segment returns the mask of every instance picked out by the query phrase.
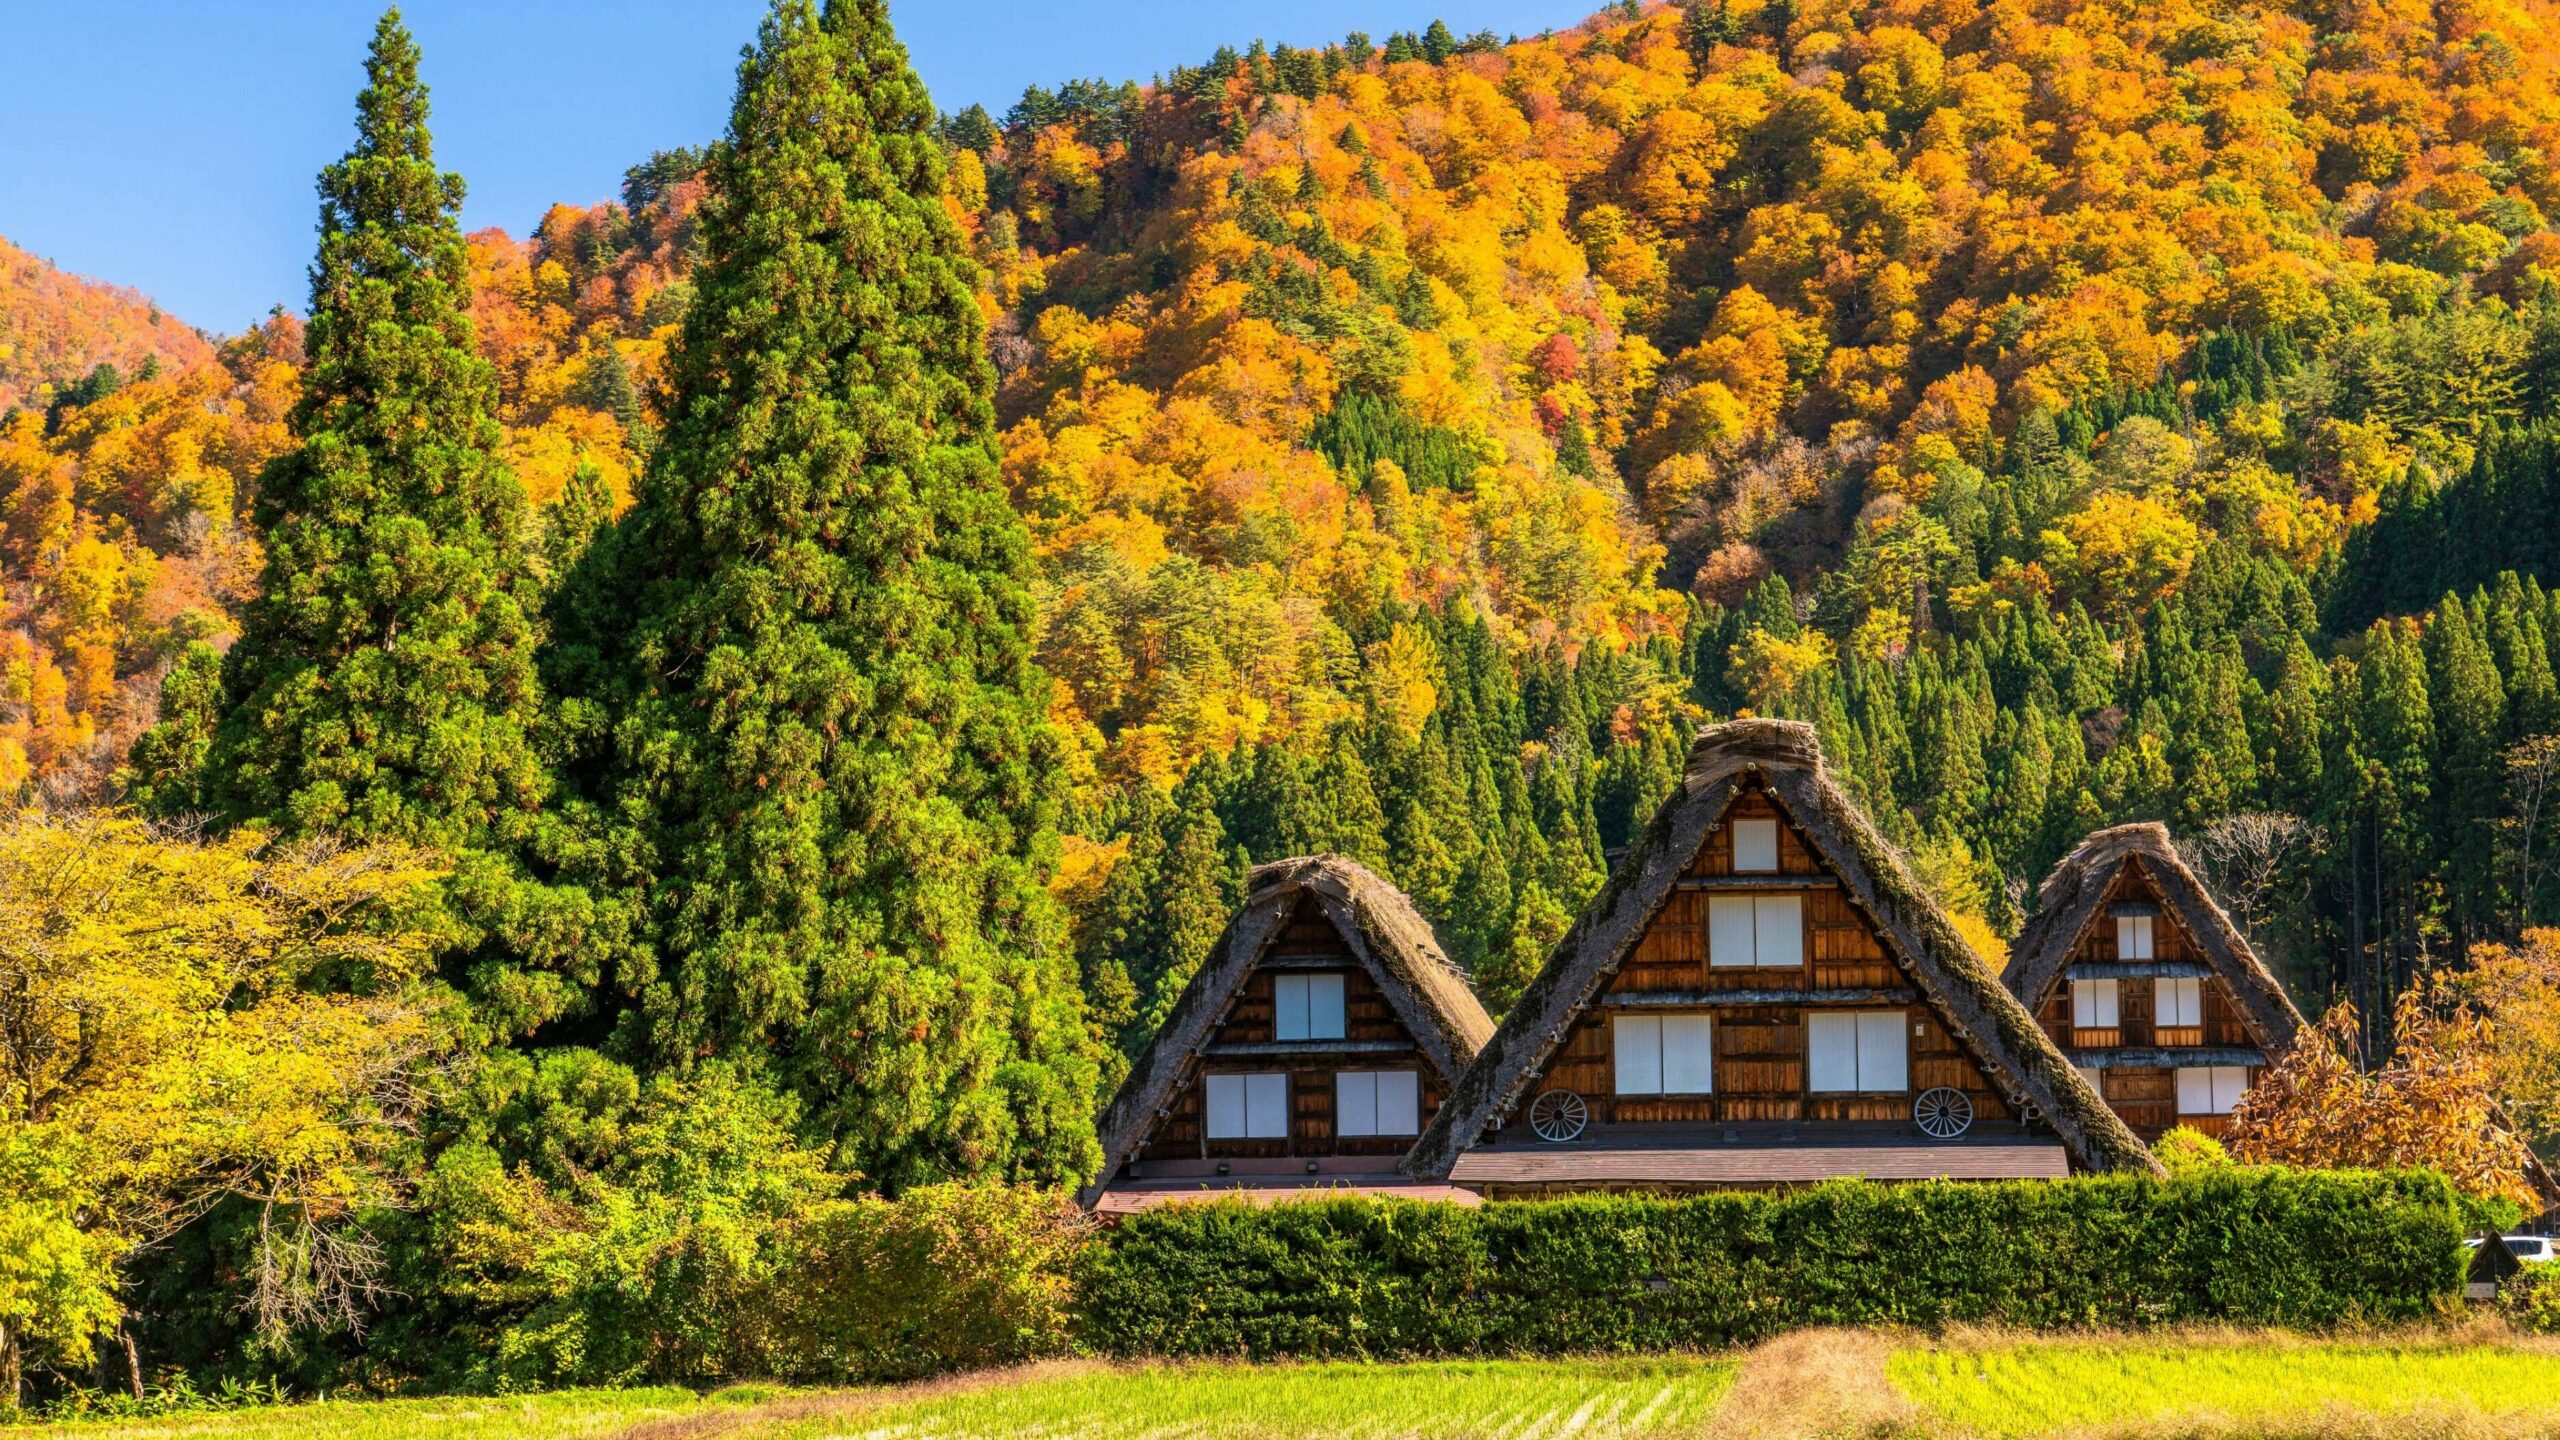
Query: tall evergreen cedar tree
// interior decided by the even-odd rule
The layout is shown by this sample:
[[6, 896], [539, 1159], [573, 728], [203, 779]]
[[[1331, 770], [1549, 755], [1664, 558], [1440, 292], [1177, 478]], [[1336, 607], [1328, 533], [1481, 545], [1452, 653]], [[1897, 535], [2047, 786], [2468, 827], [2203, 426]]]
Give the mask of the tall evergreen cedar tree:
[[[460, 964], [494, 946], [575, 951], [540, 914], [544, 888], [528, 881], [517, 858], [536, 838], [549, 785], [532, 740], [543, 705], [536, 674], [538, 584], [525, 496], [501, 457], [497, 374], [473, 343], [467, 251], [456, 220], [464, 184], [434, 166], [417, 46], [394, 8], [382, 17], [371, 44], [354, 148], [325, 170], [303, 385], [289, 424], [296, 444], [261, 473], [253, 522], [265, 546], [264, 574], [215, 684], [209, 650], [189, 654], [164, 685], [164, 722], [134, 748], [134, 798], [159, 812], [205, 812], [224, 822], [427, 844], [451, 856]], [[571, 1007], [578, 992], [555, 977], [528, 985], [511, 966], [478, 967], [484, 1019], [519, 1031]]]
[[632, 875], [647, 878], [654, 961], [634, 968], [645, 1049], [666, 1060], [722, 1054], [774, 1063], [849, 1165], [890, 1188], [955, 1174], [1081, 1180], [1097, 1159], [1090, 1120], [1100, 1074], [1062, 914], [1042, 883], [1054, 861], [1062, 739], [1045, 718], [1049, 682], [1032, 661], [1029, 539], [1000, 488], [976, 269], [941, 199], [945, 161], [929, 100], [877, 0], [779, 0], [742, 67], [729, 135], [711, 156], [695, 299], [668, 362], [669, 420], [627, 517], [597, 546], [563, 602], [561, 667], [573, 722], [611, 740], [601, 784]]

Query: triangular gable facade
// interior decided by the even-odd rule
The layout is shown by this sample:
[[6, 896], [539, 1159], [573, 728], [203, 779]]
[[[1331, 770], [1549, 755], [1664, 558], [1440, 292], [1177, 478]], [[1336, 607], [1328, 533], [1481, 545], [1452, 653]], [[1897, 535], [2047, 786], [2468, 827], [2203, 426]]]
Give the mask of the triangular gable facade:
[[1749, 719], [1702, 731], [1677, 789], [1466, 1072], [1405, 1164], [1411, 1173], [1502, 1195], [1613, 1188], [1704, 1188], [1795, 1183], [1848, 1174], [1881, 1178], [2008, 1178], [2157, 1166], [1957, 932], [1874, 826], [1826, 774], [1810, 726]]
[[[2014, 942], [2003, 982], [2136, 1135], [2154, 1137], [2179, 1124], [2219, 1135], [2236, 1101], [2294, 1041], [2306, 1022], [2275, 976], [2177, 850], [2165, 826], [2147, 821], [2090, 833], [2039, 887], [2037, 911]], [[2547, 1201], [2560, 1202], [2560, 1183], [2539, 1159], [2530, 1159], [2524, 1178]]]
[[2003, 982], [2137, 1134], [2153, 1137], [2179, 1124], [2218, 1134], [2237, 1100], [2303, 1027], [2301, 1015], [2231, 919], [2177, 852], [2164, 825], [2142, 822], [2094, 832], [2063, 859], [2040, 888], [2038, 910], [2014, 943]]
[[1083, 1198], [1106, 1217], [1176, 1200], [1240, 1192], [1257, 1201], [1299, 1194], [1386, 1193], [1460, 1199], [1444, 1186], [1416, 1185], [1397, 1165], [1495, 1026], [1403, 893], [1358, 863], [1335, 855], [1261, 864], [1248, 877], [1248, 899], [1187, 985], [1155, 1038], [1135, 1064], [1100, 1122], [1106, 1168]]

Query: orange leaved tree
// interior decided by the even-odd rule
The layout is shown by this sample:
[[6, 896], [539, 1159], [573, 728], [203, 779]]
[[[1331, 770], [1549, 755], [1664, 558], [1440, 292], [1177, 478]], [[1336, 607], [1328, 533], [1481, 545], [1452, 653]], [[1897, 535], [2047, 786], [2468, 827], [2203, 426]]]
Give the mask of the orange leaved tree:
[[2341, 1002], [2315, 1028], [2307, 1029], [2243, 1100], [2233, 1117], [2228, 1148], [2241, 1161], [2315, 1167], [2424, 1167], [2439, 1171], [2468, 1193], [2532, 1203], [2535, 1197], [2525, 1178], [2531, 1152], [2501, 1112], [2494, 1054], [2495, 1028], [2489, 1018], [2440, 985], [2408, 991], [2394, 1007], [2394, 1054], [2369, 1072], [2356, 1062], [2361, 1024], [2352, 1004]]

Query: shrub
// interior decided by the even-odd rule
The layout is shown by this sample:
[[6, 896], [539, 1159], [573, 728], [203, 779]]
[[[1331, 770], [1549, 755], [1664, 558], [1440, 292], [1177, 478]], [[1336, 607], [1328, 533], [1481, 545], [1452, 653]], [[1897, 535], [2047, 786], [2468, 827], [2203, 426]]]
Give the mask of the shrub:
[[1666, 1199], [1595, 1198], [1458, 1206], [1354, 1200], [1252, 1209], [1239, 1204], [1169, 1207], [1137, 1217], [1085, 1254], [1078, 1277], [1078, 1334], [1090, 1347], [1115, 1354], [1373, 1357], [1645, 1351], [1729, 1346], [1803, 1325], [1993, 1323], [2037, 1328], [2197, 1321], [2311, 1326], [2418, 1318], [2458, 1291], [2460, 1234], [2452, 1188], [2431, 1173], [2305, 1173], [2233, 1168], [2165, 1182], [2139, 1176], [1988, 1185], [1837, 1182], [1803, 1190]]
[[1009, 1364], [1066, 1351], [1070, 1337], [1073, 1261], [1092, 1233], [1089, 1220], [1063, 1195], [1023, 1188], [955, 1184], [912, 1189], [893, 1202], [871, 1197], [834, 1206], [803, 1226], [786, 1269], [790, 1285], [784, 1351], [792, 1379], [911, 1380], [947, 1370]]
[[2203, 1172], [2228, 1167], [2232, 1163], [2226, 1150], [2216, 1138], [2192, 1127], [2182, 1125], [2168, 1130], [2153, 1147], [2153, 1153], [2172, 1177], [2184, 1178]]
[[2560, 1264], [2544, 1264], [2527, 1268], [2504, 1285], [2499, 1294], [2499, 1307], [2516, 1327], [2529, 1333], [2560, 1336]]

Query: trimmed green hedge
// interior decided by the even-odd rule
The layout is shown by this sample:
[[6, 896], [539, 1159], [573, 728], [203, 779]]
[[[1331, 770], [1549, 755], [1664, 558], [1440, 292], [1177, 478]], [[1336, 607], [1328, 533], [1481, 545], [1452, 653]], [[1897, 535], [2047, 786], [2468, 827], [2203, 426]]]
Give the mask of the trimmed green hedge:
[[1076, 1319], [1085, 1346], [1117, 1355], [1331, 1357], [1552, 1354], [1724, 1347], [1803, 1325], [1993, 1323], [2039, 1328], [2199, 1321], [2300, 1326], [2420, 1318], [2460, 1291], [2462, 1233], [2453, 1188], [2434, 1174], [2230, 1170], [2182, 1180], [2117, 1177], [1998, 1184], [1837, 1182], [1810, 1189], [1672, 1199], [1601, 1197], [1482, 1206], [1355, 1200], [1251, 1208], [1240, 1203], [1169, 1206], [1135, 1217], [1079, 1260]]

